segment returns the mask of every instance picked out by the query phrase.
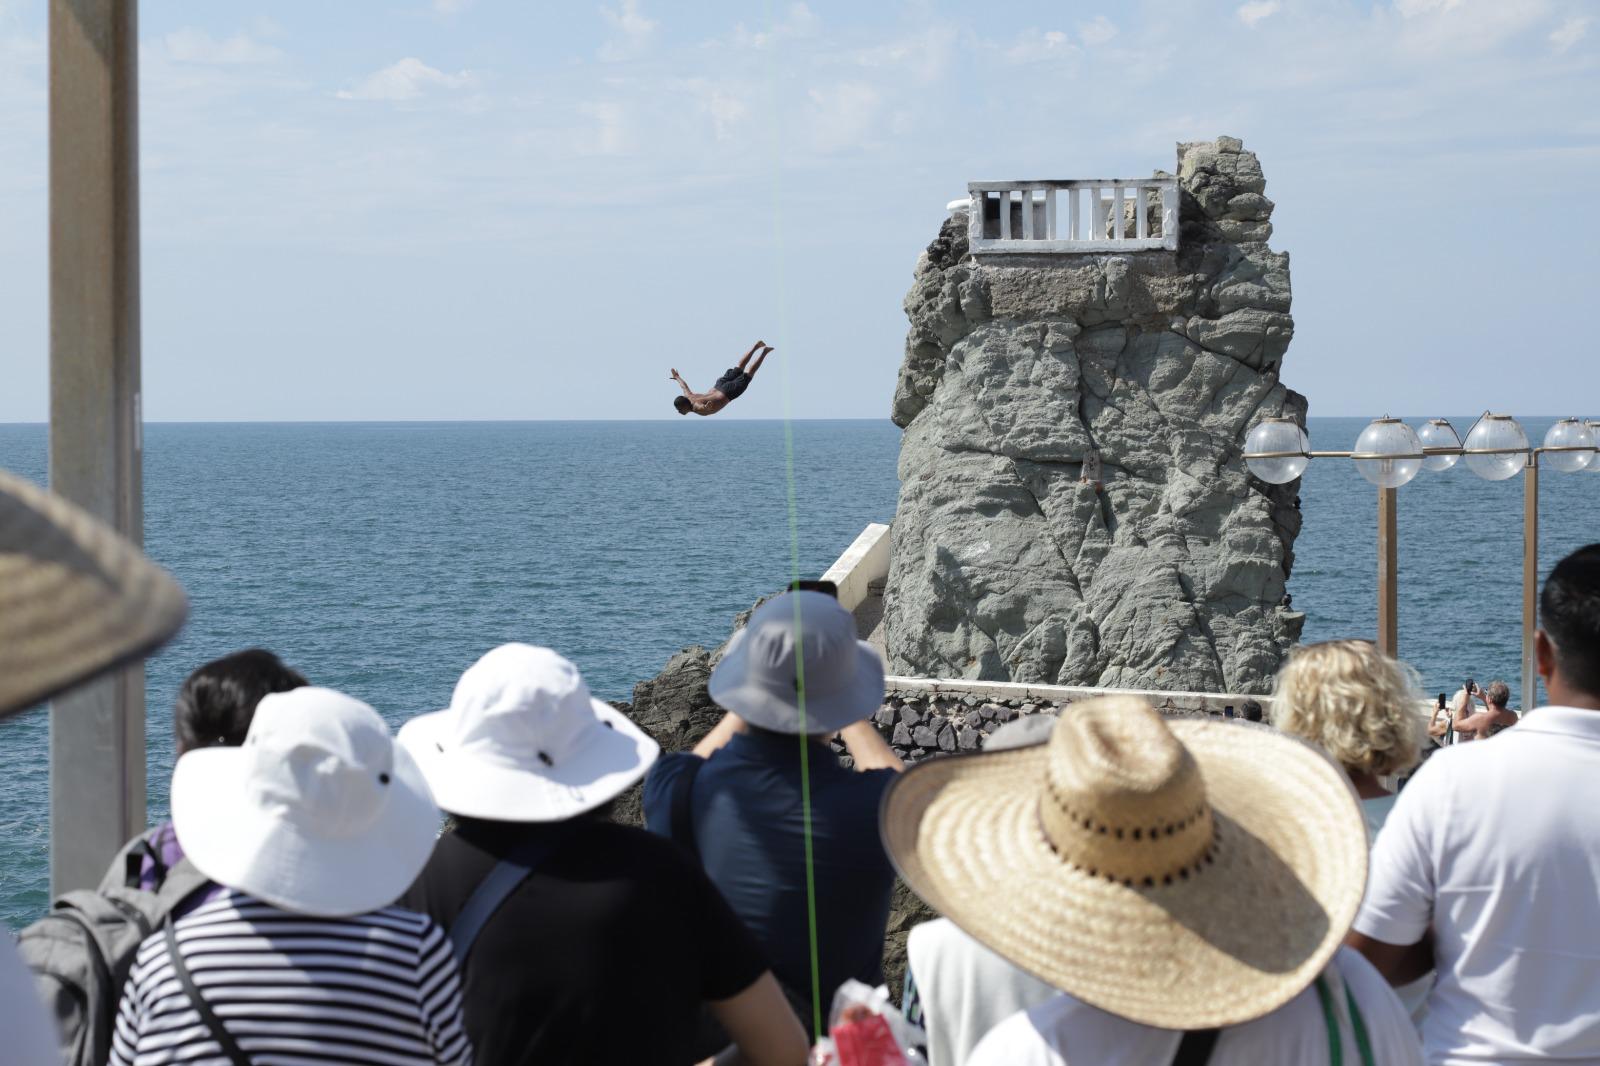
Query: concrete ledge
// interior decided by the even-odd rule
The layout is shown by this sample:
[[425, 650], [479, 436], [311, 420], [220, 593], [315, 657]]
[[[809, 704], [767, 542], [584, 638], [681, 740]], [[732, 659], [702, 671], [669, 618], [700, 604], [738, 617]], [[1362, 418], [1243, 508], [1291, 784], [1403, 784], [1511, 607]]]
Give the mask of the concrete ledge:
[[854, 612], [872, 593], [870, 586], [873, 581], [885, 579], [889, 573], [890, 549], [889, 525], [873, 523], [868, 525], [821, 578], [837, 585], [839, 602], [848, 610]]
[[922, 693], [933, 695], [960, 696], [970, 695], [989, 700], [1030, 700], [1053, 703], [1070, 703], [1111, 695], [1125, 695], [1143, 698], [1159, 709], [1199, 711], [1222, 716], [1229, 705], [1242, 718], [1244, 702], [1253, 700], [1262, 705], [1264, 716], [1270, 712], [1271, 697], [1261, 695], [1176, 691], [1115, 689], [959, 679], [931, 679], [891, 675], [886, 678], [886, 687], [891, 691]]

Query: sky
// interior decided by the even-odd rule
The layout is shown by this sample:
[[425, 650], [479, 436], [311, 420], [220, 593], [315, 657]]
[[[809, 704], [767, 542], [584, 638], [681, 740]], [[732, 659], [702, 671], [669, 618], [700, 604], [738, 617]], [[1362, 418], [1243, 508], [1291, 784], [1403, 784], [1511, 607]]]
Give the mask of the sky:
[[[1291, 251], [1296, 333], [1282, 372], [1319, 416], [1483, 410], [1600, 416], [1600, 342], [1591, 318], [1600, 271], [1600, 4], [1593, 0], [1394, 0], [1390, 2], [833, 2], [376, 0], [360, 3], [147, 0], [139, 14], [144, 414], [148, 420], [568, 419], [672, 417], [670, 368], [703, 389], [758, 337], [778, 347], [766, 372], [723, 417], [887, 418], [907, 325], [901, 305], [917, 257], [968, 180], [1142, 175], [1174, 167], [1176, 142], [1233, 134], [1260, 155], [1276, 210], [1273, 247]], [[48, 404], [45, 0], [0, 0], [0, 422], [44, 420]]]

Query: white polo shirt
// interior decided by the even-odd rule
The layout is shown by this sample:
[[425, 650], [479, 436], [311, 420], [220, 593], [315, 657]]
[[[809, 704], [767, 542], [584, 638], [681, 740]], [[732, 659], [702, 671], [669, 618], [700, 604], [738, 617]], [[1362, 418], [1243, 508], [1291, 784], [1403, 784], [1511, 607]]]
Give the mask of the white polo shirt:
[[[966, 1066], [1161, 1066], [1173, 1060], [1182, 1038], [1179, 1032], [1142, 1025], [1105, 1012], [1063, 993], [1046, 1003], [1005, 1020], [984, 1038], [966, 1061]], [[1421, 1049], [1414, 1029], [1398, 998], [1368, 961], [1349, 948], [1340, 948], [1325, 972], [1339, 1035], [1340, 1062], [1348, 1066], [1361, 1066], [1357, 1037], [1347, 1006], [1346, 986], [1358, 1006], [1376, 1066], [1422, 1066]], [[1310, 986], [1270, 1015], [1222, 1030], [1207, 1066], [1329, 1066], [1333, 1059], [1327, 1019], [1315, 988]], [[1215, 995], [1225, 998], [1228, 989], [1218, 988]]]
[[1417, 943], [1432, 926], [1438, 977], [1422, 1032], [1429, 1064], [1443, 1066], [1535, 1060], [1600, 1064], [1600, 711], [1545, 706], [1495, 737], [1435, 753], [1401, 793], [1373, 848], [1367, 893], [1354, 927], [1368, 937], [1400, 946]]

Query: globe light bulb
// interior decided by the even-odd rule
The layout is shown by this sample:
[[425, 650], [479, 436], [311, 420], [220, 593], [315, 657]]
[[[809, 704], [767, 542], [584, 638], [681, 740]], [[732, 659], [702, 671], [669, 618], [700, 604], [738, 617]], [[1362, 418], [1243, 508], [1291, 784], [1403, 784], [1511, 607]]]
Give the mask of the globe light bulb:
[[[1452, 424], [1446, 419], [1439, 418], [1430, 420], [1417, 430], [1417, 436], [1423, 448], [1461, 448], [1461, 440]], [[1457, 454], [1428, 456], [1422, 460], [1422, 469], [1432, 472], [1439, 472], [1453, 467], [1461, 457]]]
[[[1585, 423], [1589, 428], [1595, 439], [1597, 446], [1600, 446], [1600, 420], [1590, 420]], [[1595, 473], [1600, 473], [1600, 454], [1597, 454], [1586, 468], [1588, 472]]]
[[1595, 436], [1589, 425], [1575, 418], [1568, 417], [1557, 422], [1547, 431], [1543, 443], [1544, 448], [1574, 447], [1592, 449], [1587, 451], [1564, 451], [1548, 452], [1542, 456], [1541, 462], [1556, 470], [1564, 472], [1577, 472], [1596, 464]]
[[1262, 420], [1248, 434], [1245, 447], [1245, 459], [1250, 472], [1262, 481], [1272, 484], [1285, 484], [1301, 476], [1309, 461], [1309, 440], [1305, 432], [1295, 420], [1285, 417], [1270, 417]]
[[1465, 448], [1469, 453], [1476, 449], [1495, 450], [1497, 454], [1466, 454], [1466, 465], [1478, 476], [1491, 481], [1504, 480], [1514, 476], [1526, 466], [1529, 446], [1525, 432], [1516, 420], [1506, 414], [1485, 414], [1471, 430], [1465, 443]]
[[1396, 488], [1405, 484], [1415, 477], [1422, 467], [1422, 445], [1417, 434], [1413, 430], [1398, 419], [1384, 417], [1373, 421], [1361, 433], [1356, 444], [1354, 460], [1358, 470], [1367, 481], [1382, 488]]

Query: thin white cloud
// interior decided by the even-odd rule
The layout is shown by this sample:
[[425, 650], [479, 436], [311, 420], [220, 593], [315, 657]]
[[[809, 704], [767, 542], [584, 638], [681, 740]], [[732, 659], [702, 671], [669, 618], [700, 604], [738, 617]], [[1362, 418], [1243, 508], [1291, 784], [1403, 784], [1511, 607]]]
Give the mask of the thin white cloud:
[[1556, 52], [1565, 52], [1584, 37], [1592, 20], [1588, 17], [1579, 16], [1567, 19], [1564, 23], [1549, 35], [1549, 39]]
[[612, 37], [599, 49], [599, 58], [608, 61], [621, 61], [637, 57], [648, 49], [658, 27], [658, 22], [646, 16], [640, 9], [638, 0], [623, 0], [620, 9], [600, 8], [601, 14], [612, 30]]
[[275, 47], [261, 43], [241, 32], [225, 39], [216, 39], [203, 30], [192, 27], [184, 27], [167, 34], [161, 39], [168, 57], [177, 62], [220, 66], [265, 63], [281, 58], [282, 52]]
[[1445, 13], [1455, 9], [1461, 5], [1462, 0], [1396, 0], [1395, 7], [1398, 13], [1407, 18], [1413, 18], [1424, 15]]
[[1263, 20], [1275, 14], [1281, 10], [1281, 3], [1277, 0], [1251, 0], [1236, 8], [1236, 15], [1245, 25], [1253, 27]]
[[957, 33], [953, 25], [938, 22], [907, 36], [891, 40], [859, 51], [855, 57], [858, 64], [865, 67], [894, 69], [909, 74], [916, 83], [924, 85], [937, 81], [948, 71], [954, 58]]
[[474, 0], [433, 0], [432, 7], [436, 13], [446, 16], [455, 16], [471, 6]]
[[404, 101], [416, 99], [433, 89], [453, 90], [467, 87], [474, 82], [470, 71], [463, 70], [455, 74], [449, 74], [429, 66], [416, 57], [406, 57], [368, 76], [349, 89], [339, 91], [337, 95], [340, 99], [382, 101]]
[[589, 133], [580, 146], [580, 150], [591, 155], [613, 156], [625, 154], [630, 148], [626, 110], [621, 103], [614, 101], [589, 101], [578, 104], [578, 112], [591, 122]]
[[811, 127], [813, 147], [819, 152], [828, 154], [867, 146], [873, 139], [872, 135], [879, 122], [883, 104], [882, 94], [876, 87], [860, 81], [845, 81], [828, 86], [811, 88], [808, 92], [811, 108]]
[[769, 47], [778, 41], [788, 38], [806, 38], [816, 33], [819, 20], [806, 2], [794, 2], [787, 8], [783, 20], [765, 30], [751, 31], [741, 23], [735, 28], [733, 41], [736, 46], [760, 49]]
[[1107, 43], [1118, 34], [1118, 27], [1103, 15], [1098, 15], [1087, 22], [1078, 25], [1078, 37], [1088, 45], [1095, 46]]
[[1019, 35], [1015, 43], [1005, 51], [1004, 56], [1007, 62], [1019, 64], [1038, 62], [1060, 57], [1075, 51], [1066, 33], [1058, 30], [1042, 31], [1036, 28], [1030, 28]]

